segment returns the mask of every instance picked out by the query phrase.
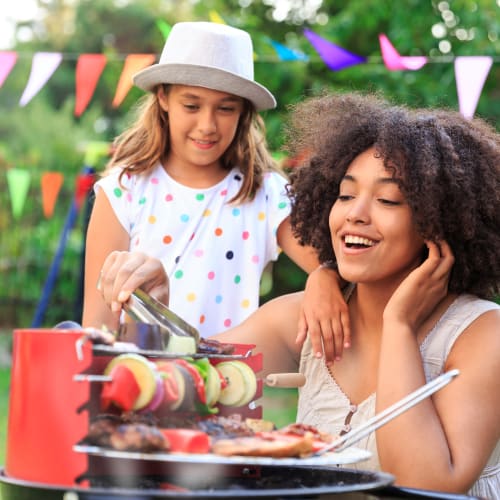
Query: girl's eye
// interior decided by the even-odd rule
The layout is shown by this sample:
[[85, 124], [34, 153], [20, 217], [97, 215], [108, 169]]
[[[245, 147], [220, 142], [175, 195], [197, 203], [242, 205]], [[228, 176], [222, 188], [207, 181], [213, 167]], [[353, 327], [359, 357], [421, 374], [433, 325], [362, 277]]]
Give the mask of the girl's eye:
[[193, 104], [183, 104], [184, 108], [190, 111], [194, 111], [198, 109], [199, 107], [197, 105]]
[[236, 108], [232, 106], [223, 106], [219, 107], [220, 111], [227, 113], [231, 113], [235, 111]]

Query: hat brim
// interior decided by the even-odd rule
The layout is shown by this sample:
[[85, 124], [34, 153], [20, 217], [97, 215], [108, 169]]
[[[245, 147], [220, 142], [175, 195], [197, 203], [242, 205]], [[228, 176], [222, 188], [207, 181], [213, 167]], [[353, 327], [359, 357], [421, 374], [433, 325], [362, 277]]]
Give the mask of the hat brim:
[[233, 73], [207, 66], [183, 64], [155, 64], [133, 75], [133, 81], [136, 86], [146, 91], [153, 91], [158, 84], [175, 84], [197, 86], [229, 93], [245, 98], [251, 101], [258, 111], [275, 108], [276, 101], [273, 95], [263, 86], [254, 81], [243, 78]]

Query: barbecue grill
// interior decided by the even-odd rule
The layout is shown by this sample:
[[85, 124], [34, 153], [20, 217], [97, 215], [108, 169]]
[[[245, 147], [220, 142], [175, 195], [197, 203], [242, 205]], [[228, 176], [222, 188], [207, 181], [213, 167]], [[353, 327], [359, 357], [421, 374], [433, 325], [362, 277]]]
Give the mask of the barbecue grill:
[[[124, 498], [144, 499], [163, 498], [228, 498], [237, 496], [245, 498], [346, 498], [361, 499], [396, 498], [422, 498], [465, 499], [470, 497], [396, 488], [392, 486], [394, 478], [388, 474], [358, 470], [330, 465], [302, 465], [300, 459], [284, 464], [278, 459], [269, 459], [266, 463], [223, 460], [214, 455], [212, 460], [157, 460], [154, 455], [126, 453], [95, 453], [81, 444], [88, 432], [90, 420], [99, 413], [100, 384], [92, 381], [92, 376], [101, 374], [112, 356], [109, 348], [83, 341], [82, 329], [19, 329], [14, 331], [11, 384], [5, 468], [0, 471], [0, 491], [2, 500], [55, 499], [71, 500], [82, 499], [102, 500]], [[221, 414], [240, 413], [243, 417], [260, 418], [262, 411], [256, 400], [262, 395], [262, 380], [259, 381], [254, 402], [240, 408], [220, 408]], [[257, 373], [262, 369], [262, 357], [251, 352], [252, 345], [237, 345], [234, 356], [241, 358]]]

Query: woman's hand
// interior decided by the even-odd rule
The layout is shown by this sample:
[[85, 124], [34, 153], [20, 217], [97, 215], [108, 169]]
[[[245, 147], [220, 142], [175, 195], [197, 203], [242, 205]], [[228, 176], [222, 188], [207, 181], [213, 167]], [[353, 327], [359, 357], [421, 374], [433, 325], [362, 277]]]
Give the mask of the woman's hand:
[[385, 321], [391, 321], [408, 324], [413, 331], [417, 331], [419, 327], [431, 313], [440, 301], [444, 299], [448, 292], [448, 284], [450, 275], [454, 262], [454, 258], [450, 246], [444, 241], [437, 242], [425, 241], [429, 251], [427, 259], [407, 276], [395, 291], [385, 308], [383, 316]]
[[160, 261], [141, 252], [112, 251], [105, 260], [101, 270], [98, 286], [104, 300], [114, 313], [120, 312], [124, 303], [128, 301], [132, 292], [139, 288], [150, 294], [163, 303], [168, 305], [169, 297], [169, 284], [168, 277]]
[[341, 359], [344, 348], [348, 348], [350, 344], [350, 329], [349, 312], [340, 287], [340, 278], [337, 271], [324, 266], [320, 266], [310, 274], [306, 283], [305, 292], [298, 323], [298, 334], [296, 338], [297, 343], [303, 343], [307, 335], [310, 335], [313, 351], [318, 359], [324, 354], [326, 363], [332, 363]]

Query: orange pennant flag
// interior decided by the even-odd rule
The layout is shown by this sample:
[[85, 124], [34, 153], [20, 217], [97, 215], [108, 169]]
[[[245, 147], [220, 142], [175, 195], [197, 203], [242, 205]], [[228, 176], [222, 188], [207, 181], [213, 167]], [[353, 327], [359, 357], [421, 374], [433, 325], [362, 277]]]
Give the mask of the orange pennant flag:
[[93, 94], [100, 76], [107, 62], [105, 54], [81, 54], [78, 59], [76, 67], [76, 93], [75, 108], [74, 112], [75, 116], [80, 116], [85, 110], [92, 97]]
[[43, 211], [46, 218], [52, 217], [56, 201], [63, 182], [64, 177], [62, 173], [58, 172], [45, 172], [41, 178], [41, 185], [42, 199]]
[[131, 54], [126, 57], [123, 69], [120, 77], [112, 104], [113, 107], [117, 107], [120, 105], [130, 89], [132, 85], [132, 76], [142, 69], [154, 63], [156, 56], [153, 54]]

